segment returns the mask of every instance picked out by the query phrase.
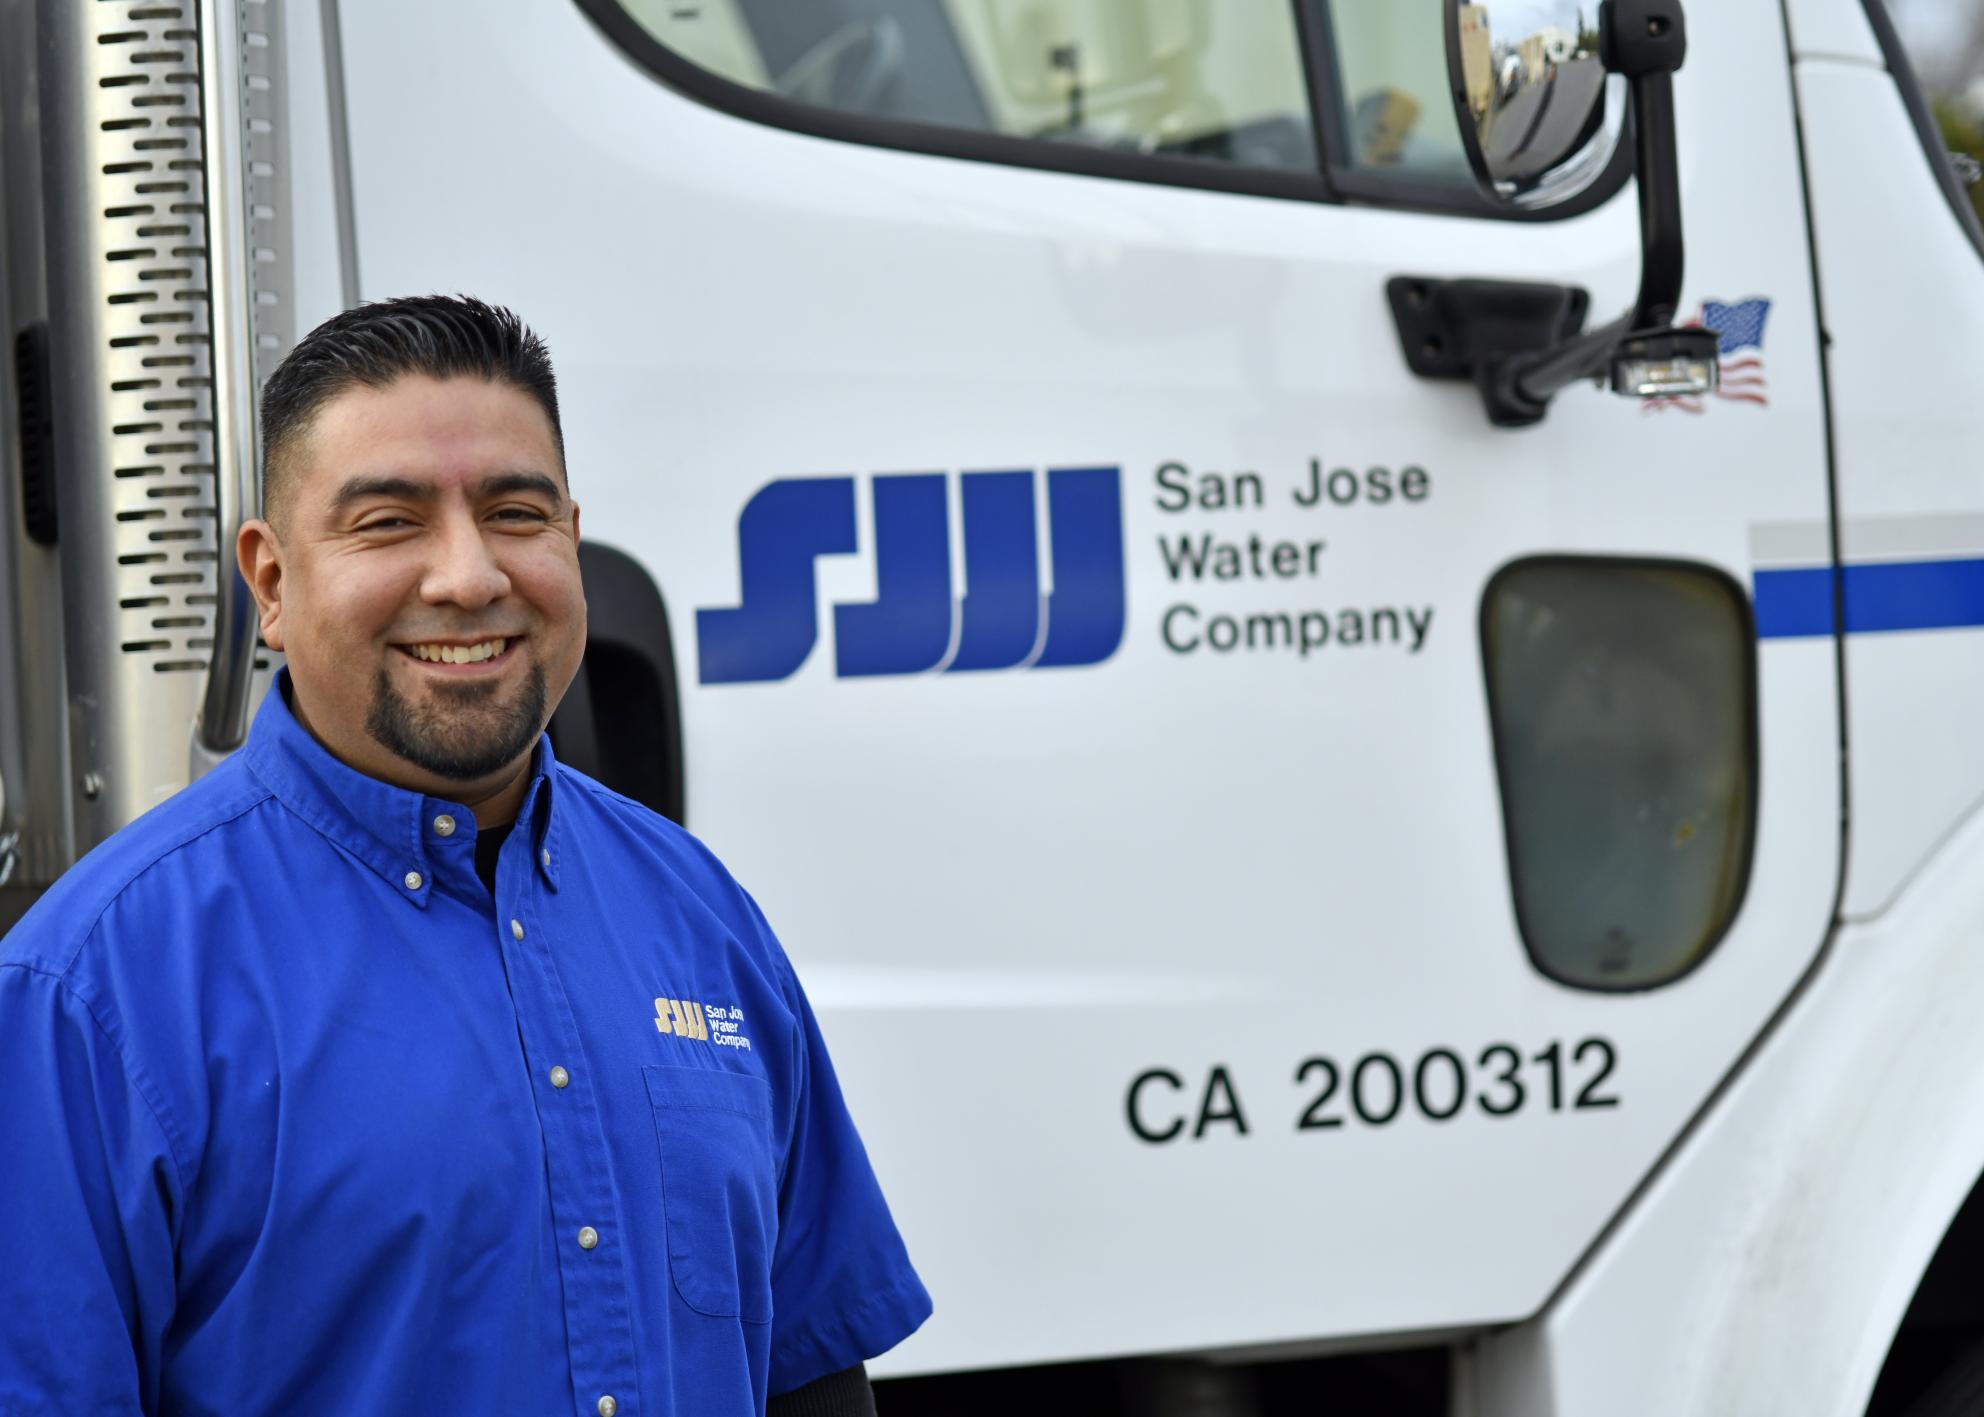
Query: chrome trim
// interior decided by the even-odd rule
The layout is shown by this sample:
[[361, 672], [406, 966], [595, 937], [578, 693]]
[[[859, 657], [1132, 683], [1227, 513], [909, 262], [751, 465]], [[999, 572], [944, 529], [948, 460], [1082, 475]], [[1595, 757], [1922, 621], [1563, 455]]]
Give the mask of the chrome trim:
[[360, 303], [360, 280], [348, 113], [339, 0], [319, 0], [328, 111], [333, 188], [338, 235], [341, 304], [346, 309]]
[[218, 516], [215, 619], [212, 652], [196, 732], [195, 776], [206, 764], [202, 755], [223, 755], [245, 739], [257, 637], [254, 601], [234, 567], [233, 549], [241, 526], [257, 512], [257, 433], [254, 407], [256, 334], [254, 326], [248, 198], [246, 89], [242, 11], [233, 0], [202, 0], [200, 34], [200, 81], [205, 167], [216, 504]]

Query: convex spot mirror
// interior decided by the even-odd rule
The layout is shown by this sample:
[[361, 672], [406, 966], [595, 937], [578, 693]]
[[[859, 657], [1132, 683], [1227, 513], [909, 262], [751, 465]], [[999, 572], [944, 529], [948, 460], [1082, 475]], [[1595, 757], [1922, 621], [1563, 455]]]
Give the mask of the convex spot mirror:
[[1568, 286], [1403, 274], [1387, 283], [1407, 366], [1425, 378], [1470, 378], [1478, 387], [1490, 423], [1509, 428], [1540, 423], [1555, 395], [1573, 383], [1593, 378], [1621, 395], [1639, 398], [1711, 392], [1718, 379], [1718, 340], [1712, 330], [1674, 327], [1684, 268], [1673, 76], [1685, 60], [1687, 44], [1682, 0], [1601, 0], [1591, 25], [1575, 0], [1446, 0], [1449, 69], [1461, 126], [1476, 170], [1491, 197], [1530, 206], [1551, 206], [1596, 168], [1589, 154], [1604, 144], [1606, 108], [1612, 75], [1626, 80], [1630, 101], [1642, 249], [1639, 291], [1630, 310], [1604, 327], [1582, 332], [1585, 293]]
[[1552, 205], [1573, 195], [1600, 175], [1617, 144], [1624, 108], [1623, 81], [1609, 80], [1596, 21], [1598, 0], [1485, 0], [1484, 4], [1450, 2], [1446, 54], [1463, 142], [1476, 175], [1490, 197], [1524, 206]]

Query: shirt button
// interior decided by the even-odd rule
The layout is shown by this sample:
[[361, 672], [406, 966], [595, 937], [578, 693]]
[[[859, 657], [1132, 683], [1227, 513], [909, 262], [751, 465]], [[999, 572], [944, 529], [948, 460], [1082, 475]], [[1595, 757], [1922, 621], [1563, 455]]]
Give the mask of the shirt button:
[[547, 870], [550, 865], [550, 854], [548, 848], [541, 851], [541, 863]]
[[549, 1071], [549, 1080], [555, 1088], [563, 1089], [568, 1086], [570, 1079], [568, 1071], [563, 1066], [553, 1066]]
[[404, 884], [408, 890], [420, 890], [423, 884], [423, 877], [418, 871], [408, 871], [404, 878]]
[[435, 817], [432, 823], [432, 827], [435, 834], [444, 838], [452, 836], [456, 829], [456, 821], [450, 814], [440, 814]]
[[614, 1417], [617, 1412], [617, 1402], [612, 1395], [603, 1395], [598, 1400], [596, 1407], [599, 1417]]
[[590, 1250], [596, 1247], [599, 1237], [597, 1231], [592, 1227], [588, 1226], [580, 1229], [578, 1233], [578, 1243], [582, 1249]]
[[514, 940], [522, 941], [525, 937], [525, 931], [519, 920], [512, 919], [510, 925]]

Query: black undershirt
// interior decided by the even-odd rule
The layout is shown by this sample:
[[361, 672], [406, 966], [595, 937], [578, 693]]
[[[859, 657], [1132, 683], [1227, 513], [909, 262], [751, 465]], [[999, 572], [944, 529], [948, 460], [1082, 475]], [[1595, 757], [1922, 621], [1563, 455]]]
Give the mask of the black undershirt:
[[506, 823], [498, 826], [479, 827], [475, 845], [475, 867], [477, 874], [493, 897], [495, 893], [496, 868], [500, 851], [515, 823]]
[[853, 1367], [818, 1379], [796, 1390], [770, 1397], [766, 1409], [767, 1417], [877, 1417], [872, 1388], [867, 1378], [864, 1364]]

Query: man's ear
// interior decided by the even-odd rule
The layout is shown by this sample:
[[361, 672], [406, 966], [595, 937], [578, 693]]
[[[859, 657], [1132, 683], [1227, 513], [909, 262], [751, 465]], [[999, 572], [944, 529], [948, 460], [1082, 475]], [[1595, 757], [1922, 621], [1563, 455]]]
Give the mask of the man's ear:
[[242, 578], [255, 598], [261, 639], [270, 649], [280, 652], [284, 649], [282, 633], [282, 605], [283, 579], [282, 546], [274, 530], [266, 520], [254, 517], [243, 524], [237, 538], [236, 551], [238, 568]]

